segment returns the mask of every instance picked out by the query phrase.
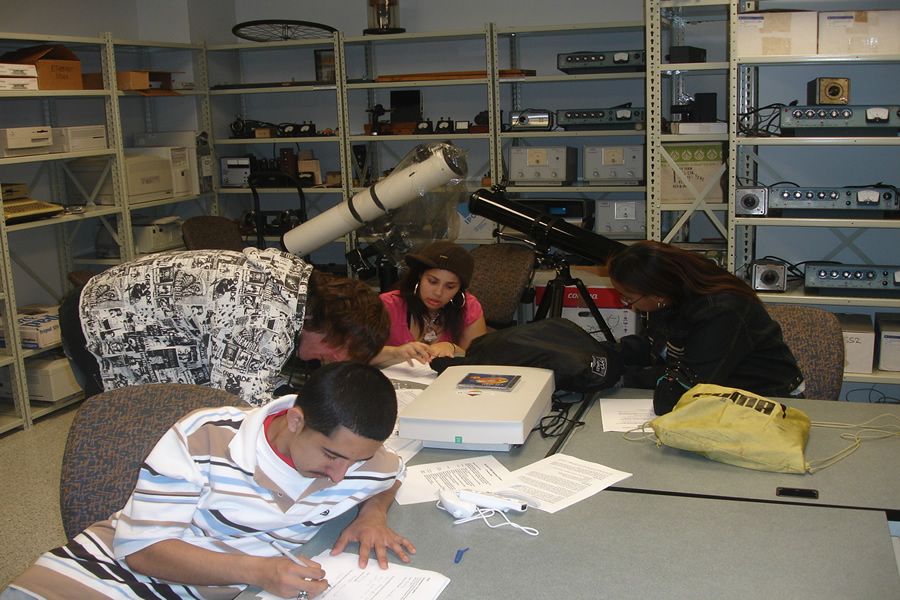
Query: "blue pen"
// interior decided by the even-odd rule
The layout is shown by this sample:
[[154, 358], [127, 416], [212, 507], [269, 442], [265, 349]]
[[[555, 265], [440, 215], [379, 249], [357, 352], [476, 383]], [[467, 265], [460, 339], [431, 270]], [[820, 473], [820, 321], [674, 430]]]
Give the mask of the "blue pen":
[[468, 546], [467, 548], [458, 550], [456, 554], [456, 556], [454, 560], [454, 563], [459, 563], [461, 560], [464, 553], [469, 550]]

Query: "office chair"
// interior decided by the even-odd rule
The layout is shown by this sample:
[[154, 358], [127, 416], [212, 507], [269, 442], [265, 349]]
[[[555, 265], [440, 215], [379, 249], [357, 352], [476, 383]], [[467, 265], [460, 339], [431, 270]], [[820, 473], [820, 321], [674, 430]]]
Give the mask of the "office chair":
[[60, 481], [60, 507], [65, 534], [69, 540], [95, 522], [106, 519], [124, 506], [136, 483], [140, 466], [157, 441], [179, 418], [196, 409], [224, 406], [250, 406], [245, 401], [223, 390], [196, 385], [166, 383], [134, 386], [110, 390], [86, 399], [79, 409], [70, 428], [63, 457]]
[[307, 218], [306, 202], [300, 179], [292, 174], [278, 171], [252, 172], [247, 179], [248, 186], [251, 190], [254, 204], [254, 212], [257, 242], [256, 246], [263, 250], [267, 245], [265, 238], [267, 223], [266, 215], [261, 209], [261, 203], [258, 189], [263, 188], [296, 188], [300, 204], [296, 214], [300, 223], [306, 222]]
[[182, 225], [182, 236], [187, 250], [213, 249], [230, 250], [241, 252], [247, 245], [244, 241], [239, 225], [233, 220], [220, 216], [195, 216], [184, 221]]
[[844, 359], [844, 347], [843, 336], [839, 320], [834, 314], [826, 310], [814, 307], [793, 305], [767, 305], [766, 308], [770, 315], [781, 327], [784, 340], [793, 353], [804, 376], [806, 383], [804, 394], [806, 398], [839, 401], [843, 381]]
[[504, 328], [515, 324], [517, 310], [530, 287], [535, 267], [535, 253], [531, 247], [513, 243], [498, 243], [479, 246], [470, 252], [475, 264], [473, 275], [468, 289], [481, 303], [489, 331]]

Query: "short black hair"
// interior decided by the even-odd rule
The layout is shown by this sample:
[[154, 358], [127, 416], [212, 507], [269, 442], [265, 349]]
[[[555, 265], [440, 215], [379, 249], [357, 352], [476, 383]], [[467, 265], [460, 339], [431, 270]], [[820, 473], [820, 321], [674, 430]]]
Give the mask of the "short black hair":
[[397, 404], [396, 393], [389, 379], [377, 368], [363, 363], [351, 362], [333, 362], [316, 369], [298, 393], [295, 405], [303, 411], [306, 426], [326, 436], [330, 435], [341, 425], [360, 437], [383, 442], [393, 433], [397, 417]]

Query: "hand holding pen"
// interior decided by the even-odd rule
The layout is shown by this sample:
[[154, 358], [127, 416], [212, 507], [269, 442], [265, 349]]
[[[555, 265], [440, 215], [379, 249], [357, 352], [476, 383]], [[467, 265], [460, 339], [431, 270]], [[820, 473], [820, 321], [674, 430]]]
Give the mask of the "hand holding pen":
[[286, 598], [296, 598], [300, 600], [305, 600], [317, 597], [330, 587], [325, 579], [325, 573], [319, 564], [305, 557], [292, 554], [289, 550], [277, 542], [272, 540], [271, 545], [283, 555], [304, 569], [291, 568], [291, 572], [287, 574], [281, 573], [279, 579], [280, 585], [278, 591], [266, 590]]

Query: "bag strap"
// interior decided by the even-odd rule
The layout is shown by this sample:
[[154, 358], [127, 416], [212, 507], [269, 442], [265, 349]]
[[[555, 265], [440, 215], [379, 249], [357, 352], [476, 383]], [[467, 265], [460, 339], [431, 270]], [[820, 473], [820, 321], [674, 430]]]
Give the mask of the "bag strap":
[[[857, 450], [863, 441], [883, 439], [900, 436], [900, 419], [897, 415], [885, 413], [860, 424], [851, 424], [828, 422], [811, 422], [811, 426], [834, 429], [852, 429], [857, 430], [842, 433], [840, 437], [851, 441], [850, 445], [830, 457], [807, 462], [807, 471], [811, 474], [830, 466], [845, 458]], [[876, 422], [886, 418], [898, 421], [898, 423], [875, 424]]]

